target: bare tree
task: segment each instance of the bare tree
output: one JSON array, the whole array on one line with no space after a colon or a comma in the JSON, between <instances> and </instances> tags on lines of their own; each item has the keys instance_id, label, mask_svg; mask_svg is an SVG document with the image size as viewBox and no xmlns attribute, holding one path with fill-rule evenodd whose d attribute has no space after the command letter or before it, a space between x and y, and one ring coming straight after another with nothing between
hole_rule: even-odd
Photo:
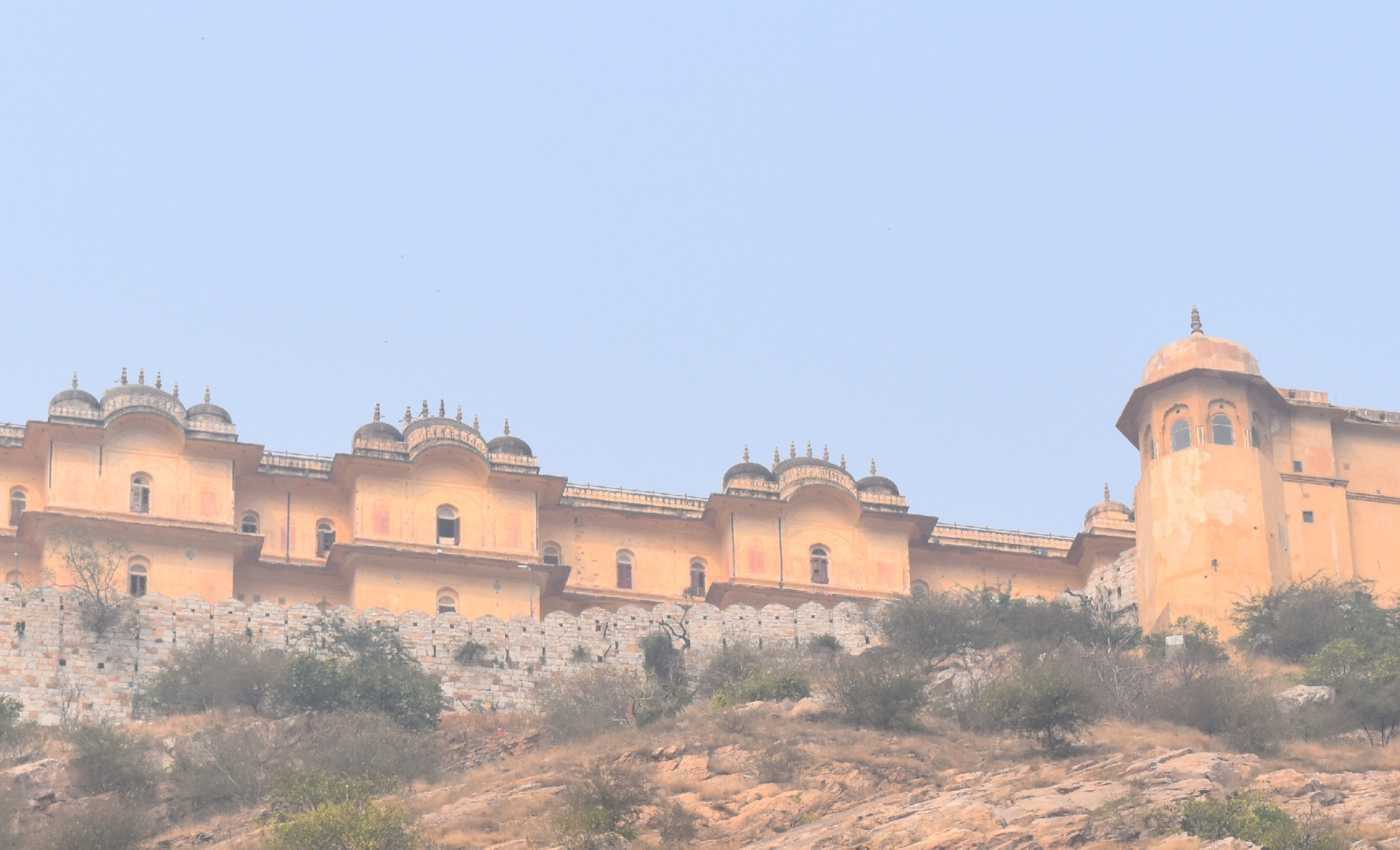
<instances>
[{"instance_id":1,"label":"bare tree","mask_svg":"<svg viewBox=\"0 0 1400 850\"><path fill-rule=\"evenodd\" d=\"M127 545L110 539L98 541L83 530L70 528L55 533L52 544L66 567L66 579L71 583L57 585L77 595L82 627L100 638L120 628L131 618L132 606L130 597L123 593L118 580L129 553Z\"/></svg>"}]
</instances>

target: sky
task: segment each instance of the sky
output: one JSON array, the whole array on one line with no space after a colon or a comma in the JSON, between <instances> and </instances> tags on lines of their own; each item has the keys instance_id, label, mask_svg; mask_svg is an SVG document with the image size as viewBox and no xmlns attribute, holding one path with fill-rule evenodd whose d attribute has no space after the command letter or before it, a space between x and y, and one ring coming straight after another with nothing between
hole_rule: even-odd
<instances>
[{"instance_id":1,"label":"sky","mask_svg":"<svg viewBox=\"0 0 1400 850\"><path fill-rule=\"evenodd\" d=\"M179 383L187 401L209 384L247 442L304 453L342 453L377 401L395 419L425 399L478 415L489 439L507 416L550 473L589 483L708 495L747 444L757 460L810 440L863 472L873 456L919 511L947 521L1073 534L1105 483L1130 501L1139 459L1113 425L1153 350L1187 333L1190 306L1199 304L1207 332L1248 345L1274 385L1329 390L1335 403L1400 410L1400 107L1400 4L485 3L87 3L11 0L0 5L0 345L0 422L39 419L73 370L99 396L124 366Z\"/></svg>"}]
</instances>

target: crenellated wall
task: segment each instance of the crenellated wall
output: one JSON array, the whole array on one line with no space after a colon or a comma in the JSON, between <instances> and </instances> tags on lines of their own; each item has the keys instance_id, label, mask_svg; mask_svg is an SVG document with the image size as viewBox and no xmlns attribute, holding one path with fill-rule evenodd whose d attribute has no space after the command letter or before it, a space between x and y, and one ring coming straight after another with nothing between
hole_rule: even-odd
<instances>
[{"instance_id":1,"label":"crenellated wall","mask_svg":"<svg viewBox=\"0 0 1400 850\"><path fill-rule=\"evenodd\" d=\"M28 718L50 726L67 717L124 719L131 716L142 686L174 651L216 637L246 639L266 647L297 648L308 629L330 616L391 626L428 671L440 677L452 708L531 707L536 683L543 677L582 669L600 663L640 668L638 642L664 619L684 626L691 643L689 653L700 655L737 641L775 648L795 647L820 634L833 634L848 651L859 653L877 640L872 610L845 601L829 609L811 602L794 609L772 603L763 607L659 604L649 609L629 605L613 611L592 607L577 615L555 611L541 621L525 618L503 620L490 616L468 619L454 614L434 615L373 609L358 613L346 607L322 610L308 604L284 607L267 603L248 605L235 600L212 604L200 599L172 599L153 595L138 599L134 625L121 636L98 640L80 627L73 599L49 587L27 590L0 585L0 694L16 697L25 705ZM486 645L490 666L462 666L453 659L458 649L469 640ZM574 660L575 647L583 647L590 660Z\"/></svg>"}]
</instances>

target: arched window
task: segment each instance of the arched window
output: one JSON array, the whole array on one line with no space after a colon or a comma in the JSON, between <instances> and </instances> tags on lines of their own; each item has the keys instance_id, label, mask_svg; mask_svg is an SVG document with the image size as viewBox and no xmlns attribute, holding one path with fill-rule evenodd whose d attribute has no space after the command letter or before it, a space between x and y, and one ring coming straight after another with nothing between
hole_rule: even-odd
<instances>
[{"instance_id":1,"label":"arched window","mask_svg":"<svg viewBox=\"0 0 1400 850\"><path fill-rule=\"evenodd\" d=\"M810 550L811 582L819 584L829 584L829 574L830 558L829 551L824 545L813 545Z\"/></svg>"},{"instance_id":2,"label":"arched window","mask_svg":"<svg viewBox=\"0 0 1400 850\"><path fill-rule=\"evenodd\" d=\"M551 542L546 542L542 548L542 561L545 565L554 566L559 566L562 562L561 549L558 544Z\"/></svg>"},{"instance_id":3,"label":"arched window","mask_svg":"<svg viewBox=\"0 0 1400 850\"><path fill-rule=\"evenodd\" d=\"M1252 447L1258 449L1263 447L1263 439L1264 429L1262 421L1259 416L1256 414L1252 416L1250 434L1250 439Z\"/></svg>"},{"instance_id":4,"label":"arched window","mask_svg":"<svg viewBox=\"0 0 1400 850\"><path fill-rule=\"evenodd\" d=\"M617 582L617 587L621 589L631 589L633 585L633 554L626 550L620 550L617 554L616 560Z\"/></svg>"},{"instance_id":5,"label":"arched window","mask_svg":"<svg viewBox=\"0 0 1400 850\"><path fill-rule=\"evenodd\" d=\"M690 583L687 594L694 597L703 597L706 592L706 565L704 560L699 558L693 558L690 565Z\"/></svg>"},{"instance_id":6,"label":"arched window","mask_svg":"<svg viewBox=\"0 0 1400 850\"><path fill-rule=\"evenodd\" d=\"M131 477L130 500L130 511L144 514L150 512L151 492L151 480L149 476L143 473L137 473Z\"/></svg>"},{"instance_id":7,"label":"arched window","mask_svg":"<svg viewBox=\"0 0 1400 850\"><path fill-rule=\"evenodd\" d=\"M242 516L240 524L240 532L248 534L258 534L260 526L258 513L252 511L247 511Z\"/></svg>"},{"instance_id":8,"label":"arched window","mask_svg":"<svg viewBox=\"0 0 1400 850\"><path fill-rule=\"evenodd\" d=\"M334 524L328 519L323 519L318 521L316 526L317 556L324 556L328 554L336 539Z\"/></svg>"},{"instance_id":9,"label":"arched window","mask_svg":"<svg viewBox=\"0 0 1400 850\"><path fill-rule=\"evenodd\" d=\"M1155 441L1152 435L1151 427L1149 426L1144 431L1142 441L1142 450L1149 460L1155 460L1156 456Z\"/></svg>"},{"instance_id":10,"label":"arched window","mask_svg":"<svg viewBox=\"0 0 1400 850\"><path fill-rule=\"evenodd\" d=\"M1229 416L1223 413L1217 413L1211 417L1211 424L1212 442L1218 445L1234 445L1234 438L1233 425Z\"/></svg>"},{"instance_id":11,"label":"arched window","mask_svg":"<svg viewBox=\"0 0 1400 850\"><path fill-rule=\"evenodd\" d=\"M128 563L128 593L134 597L141 597L146 595L148 588L148 565L143 559L135 558Z\"/></svg>"},{"instance_id":12,"label":"arched window","mask_svg":"<svg viewBox=\"0 0 1400 850\"><path fill-rule=\"evenodd\" d=\"M1191 447L1191 432L1189 423L1184 419L1177 419L1172 425L1170 430L1171 440L1171 448L1173 452Z\"/></svg>"},{"instance_id":13,"label":"arched window","mask_svg":"<svg viewBox=\"0 0 1400 850\"><path fill-rule=\"evenodd\" d=\"M6 575L6 583L17 587L21 585L21 573L17 570L11 570Z\"/></svg>"},{"instance_id":14,"label":"arched window","mask_svg":"<svg viewBox=\"0 0 1400 850\"><path fill-rule=\"evenodd\" d=\"M438 546L447 545L455 546L460 545L460 520L457 510L449 505L442 505L437 509L436 532Z\"/></svg>"},{"instance_id":15,"label":"arched window","mask_svg":"<svg viewBox=\"0 0 1400 850\"><path fill-rule=\"evenodd\" d=\"M437 599L437 614L457 613L457 595L455 591L450 588L443 588L438 592Z\"/></svg>"},{"instance_id":16,"label":"arched window","mask_svg":"<svg viewBox=\"0 0 1400 850\"><path fill-rule=\"evenodd\" d=\"M27 505L27 495L24 489L19 487L15 487L10 492L10 501L9 526L17 526L24 511Z\"/></svg>"},{"instance_id":17,"label":"arched window","mask_svg":"<svg viewBox=\"0 0 1400 850\"><path fill-rule=\"evenodd\" d=\"M914 580L911 585L911 595L916 598L925 599L929 597L929 586L924 580Z\"/></svg>"}]
</instances>

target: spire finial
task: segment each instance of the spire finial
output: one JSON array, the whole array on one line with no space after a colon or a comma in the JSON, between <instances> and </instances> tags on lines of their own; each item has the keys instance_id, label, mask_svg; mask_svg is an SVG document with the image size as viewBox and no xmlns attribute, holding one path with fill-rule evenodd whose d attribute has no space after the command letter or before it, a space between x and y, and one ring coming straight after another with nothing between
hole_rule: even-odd
<instances>
[{"instance_id":1,"label":"spire finial","mask_svg":"<svg viewBox=\"0 0 1400 850\"><path fill-rule=\"evenodd\" d=\"M128 378L127 367L122 367L119 382L120 384L125 385L128 383Z\"/></svg>"},{"instance_id":2,"label":"spire finial","mask_svg":"<svg viewBox=\"0 0 1400 850\"><path fill-rule=\"evenodd\" d=\"M445 404L444 400L440 399L439 408L438 414L439 418L446 418Z\"/></svg>"},{"instance_id":3,"label":"spire finial","mask_svg":"<svg viewBox=\"0 0 1400 850\"><path fill-rule=\"evenodd\" d=\"M742 457L744 462L746 463L750 462L750 456L749 447L745 444L743 451Z\"/></svg>"},{"instance_id":4,"label":"spire finial","mask_svg":"<svg viewBox=\"0 0 1400 850\"><path fill-rule=\"evenodd\" d=\"M203 403L210 403L211 399L211 387L207 384L204 389L203 398Z\"/></svg>"},{"instance_id":5,"label":"spire finial","mask_svg":"<svg viewBox=\"0 0 1400 850\"><path fill-rule=\"evenodd\" d=\"M806 443L806 456L810 458L813 454L812 444L809 439Z\"/></svg>"},{"instance_id":6,"label":"spire finial","mask_svg":"<svg viewBox=\"0 0 1400 850\"><path fill-rule=\"evenodd\" d=\"M409 423L412 421L413 417L411 405L405 405L404 422Z\"/></svg>"},{"instance_id":7,"label":"spire finial","mask_svg":"<svg viewBox=\"0 0 1400 850\"><path fill-rule=\"evenodd\" d=\"M421 418L428 418L430 415L427 399L422 400L421 409L419 414Z\"/></svg>"},{"instance_id":8,"label":"spire finial","mask_svg":"<svg viewBox=\"0 0 1400 850\"><path fill-rule=\"evenodd\" d=\"M144 366L138 370L138 384L144 385L145 381L145 377Z\"/></svg>"},{"instance_id":9,"label":"spire finial","mask_svg":"<svg viewBox=\"0 0 1400 850\"><path fill-rule=\"evenodd\" d=\"M73 389L78 389L79 385L78 373L75 370L72 375L72 379L71 383Z\"/></svg>"},{"instance_id":10,"label":"spire finial","mask_svg":"<svg viewBox=\"0 0 1400 850\"><path fill-rule=\"evenodd\" d=\"M829 449L827 445L824 445L823 450L823 454L822 458L824 462L829 462Z\"/></svg>"},{"instance_id":11,"label":"spire finial","mask_svg":"<svg viewBox=\"0 0 1400 850\"><path fill-rule=\"evenodd\" d=\"M1103 493L1104 502L1109 502L1111 498L1109 484L1105 481Z\"/></svg>"},{"instance_id":12,"label":"spire finial","mask_svg":"<svg viewBox=\"0 0 1400 850\"><path fill-rule=\"evenodd\" d=\"M840 466L844 471L847 467L847 459L845 454L843 453L840 459Z\"/></svg>"},{"instance_id":13,"label":"spire finial","mask_svg":"<svg viewBox=\"0 0 1400 850\"><path fill-rule=\"evenodd\" d=\"M162 375L160 371L157 371L155 381L155 388L159 390L162 389Z\"/></svg>"},{"instance_id":14,"label":"spire finial","mask_svg":"<svg viewBox=\"0 0 1400 850\"><path fill-rule=\"evenodd\" d=\"M463 421L463 410L461 405L459 404L456 411L456 421L461 422Z\"/></svg>"},{"instance_id":15,"label":"spire finial","mask_svg":"<svg viewBox=\"0 0 1400 850\"><path fill-rule=\"evenodd\" d=\"M790 441L790 448L789 446L790 454L790 458L796 458L797 454L795 443L795 441Z\"/></svg>"},{"instance_id":16,"label":"spire finial","mask_svg":"<svg viewBox=\"0 0 1400 850\"><path fill-rule=\"evenodd\" d=\"M472 428L480 433L479 417L478 415L474 414L472 425Z\"/></svg>"},{"instance_id":17,"label":"spire finial","mask_svg":"<svg viewBox=\"0 0 1400 850\"><path fill-rule=\"evenodd\" d=\"M504 420L504 424L503 426L505 435L508 436L510 435L510 424L507 416Z\"/></svg>"},{"instance_id":18,"label":"spire finial","mask_svg":"<svg viewBox=\"0 0 1400 850\"><path fill-rule=\"evenodd\" d=\"M381 407L380 403L376 402L374 406L373 413L373 417L372 421L377 423L381 421Z\"/></svg>"},{"instance_id":19,"label":"spire finial","mask_svg":"<svg viewBox=\"0 0 1400 850\"><path fill-rule=\"evenodd\" d=\"M1191 311L1191 322L1190 327L1192 335L1203 335L1203 329L1199 311L1194 304Z\"/></svg>"},{"instance_id":20,"label":"spire finial","mask_svg":"<svg viewBox=\"0 0 1400 850\"><path fill-rule=\"evenodd\" d=\"M776 467L780 462L780 453L778 447L775 446L773 453L773 466Z\"/></svg>"},{"instance_id":21,"label":"spire finial","mask_svg":"<svg viewBox=\"0 0 1400 850\"><path fill-rule=\"evenodd\" d=\"M172 394L173 398L177 400L179 399L179 386L178 382L174 384Z\"/></svg>"},{"instance_id":22,"label":"spire finial","mask_svg":"<svg viewBox=\"0 0 1400 850\"><path fill-rule=\"evenodd\" d=\"M878 474L876 460L872 457L870 464L870 475L874 475Z\"/></svg>"}]
</instances>

